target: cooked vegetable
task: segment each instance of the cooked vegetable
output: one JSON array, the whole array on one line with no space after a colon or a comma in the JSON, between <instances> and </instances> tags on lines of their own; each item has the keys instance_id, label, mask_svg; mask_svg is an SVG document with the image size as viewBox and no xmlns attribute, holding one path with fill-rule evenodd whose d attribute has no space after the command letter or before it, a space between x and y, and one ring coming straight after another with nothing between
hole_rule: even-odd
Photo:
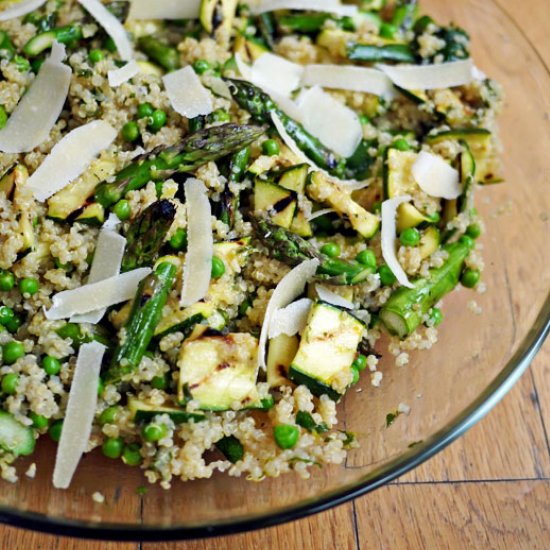
<instances>
[{"instance_id":1,"label":"cooked vegetable","mask_svg":"<svg viewBox=\"0 0 550 550\"><path fill-rule=\"evenodd\" d=\"M82 39L82 32L80 27L75 25L67 25L67 26L55 28L41 33L35 36L28 41L23 48L23 52L30 57L35 57L42 53L45 50L51 48L54 42L69 45Z\"/></svg>"},{"instance_id":2,"label":"cooked vegetable","mask_svg":"<svg viewBox=\"0 0 550 550\"><path fill-rule=\"evenodd\" d=\"M158 39L152 36L143 36L138 41L138 48L146 54L151 60L159 65L167 71L174 71L180 68L180 62L179 55L176 49L164 43Z\"/></svg>"},{"instance_id":3,"label":"cooked vegetable","mask_svg":"<svg viewBox=\"0 0 550 550\"><path fill-rule=\"evenodd\" d=\"M34 453L35 441L33 431L30 427L25 426L18 421L9 413L4 411L0 411L0 446L3 450L11 453L16 456L26 456Z\"/></svg>"}]
</instances>

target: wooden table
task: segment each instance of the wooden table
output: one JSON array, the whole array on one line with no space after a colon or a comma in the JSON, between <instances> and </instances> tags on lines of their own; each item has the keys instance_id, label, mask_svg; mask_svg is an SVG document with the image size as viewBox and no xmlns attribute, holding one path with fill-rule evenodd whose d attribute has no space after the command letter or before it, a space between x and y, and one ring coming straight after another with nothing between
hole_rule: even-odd
<instances>
[{"instance_id":1,"label":"wooden table","mask_svg":"<svg viewBox=\"0 0 550 550\"><path fill-rule=\"evenodd\" d=\"M486 418L463 437L425 464L397 481L353 502L301 521L242 535L195 542L160 544L119 544L56 538L0 525L0 549L78 550L176 550L273 548L327 550L346 548L415 549L467 548L550 549L550 341L548 341L530 368L508 395ZM525 29L530 29L529 37L550 67L550 5L547 0L496 0Z\"/></svg>"}]
</instances>

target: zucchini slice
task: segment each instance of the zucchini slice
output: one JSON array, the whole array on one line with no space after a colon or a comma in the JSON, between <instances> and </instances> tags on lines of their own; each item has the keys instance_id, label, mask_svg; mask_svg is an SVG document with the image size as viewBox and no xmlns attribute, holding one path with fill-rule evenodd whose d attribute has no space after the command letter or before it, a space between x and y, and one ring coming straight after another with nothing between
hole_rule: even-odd
<instances>
[{"instance_id":1,"label":"zucchini slice","mask_svg":"<svg viewBox=\"0 0 550 550\"><path fill-rule=\"evenodd\" d=\"M291 226L297 206L297 198L295 193L276 184L256 177L254 188L254 207L256 213L266 213L275 224L287 229Z\"/></svg>"},{"instance_id":2,"label":"zucchini slice","mask_svg":"<svg viewBox=\"0 0 550 550\"><path fill-rule=\"evenodd\" d=\"M299 343L297 336L290 336L282 334L269 340L269 346L267 356L267 381L270 387L277 387L289 384L288 377L288 370L297 352Z\"/></svg>"},{"instance_id":3,"label":"zucchini slice","mask_svg":"<svg viewBox=\"0 0 550 550\"><path fill-rule=\"evenodd\" d=\"M75 221L85 224L98 226L103 224L105 220L105 210L103 206L98 203L92 203L84 208L81 214L76 217Z\"/></svg>"},{"instance_id":4,"label":"zucchini slice","mask_svg":"<svg viewBox=\"0 0 550 550\"><path fill-rule=\"evenodd\" d=\"M198 422L206 419L204 414L190 413L178 407L163 405L162 406L154 405L146 401L131 397L128 400L128 408L132 415L132 419L135 423L148 422L154 419L156 415L166 414L177 424L192 421Z\"/></svg>"},{"instance_id":5,"label":"zucchini slice","mask_svg":"<svg viewBox=\"0 0 550 550\"><path fill-rule=\"evenodd\" d=\"M298 384L305 384L315 396L326 394L333 400L338 400L343 393L340 380L351 378L351 366L355 358L358 346L362 339L365 326L361 321L346 311L335 306L322 302L316 302L312 307L297 353L289 369L288 375L291 380Z\"/></svg>"},{"instance_id":6,"label":"zucchini slice","mask_svg":"<svg viewBox=\"0 0 550 550\"><path fill-rule=\"evenodd\" d=\"M435 226L431 225L426 228L423 232L420 239L419 248L420 253L422 260L423 260L429 257L438 250L441 240L440 232Z\"/></svg>"},{"instance_id":7,"label":"zucchini slice","mask_svg":"<svg viewBox=\"0 0 550 550\"><path fill-rule=\"evenodd\" d=\"M200 5L199 18L202 25L206 32L210 34L220 28L228 32L230 31L234 20L237 4L237 0L202 0Z\"/></svg>"},{"instance_id":8,"label":"zucchini slice","mask_svg":"<svg viewBox=\"0 0 550 550\"><path fill-rule=\"evenodd\" d=\"M243 61L247 63L251 63L255 61L265 53L269 51L264 44L251 37L246 38L241 34L237 34L234 43L234 53L238 53Z\"/></svg>"},{"instance_id":9,"label":"zucchini slice","mask_svg":"<svg viewBox=\"0 0 550 550\"><path fill-rule=\"evenodd\" d=\"M378 230L380 223L379 218L366 210L353 200L350 193L337 183L329 179L321 172L312 172L309 175L306 191L310 198L318 202L324 203L335 209L341 215L346 216L349 220L353 228L362 236L367 239L373 237Z\"/></svg>"},{"instance_id":10,"label":"zucchini slice","mask_svg":"<svg viewBox=\"0 0 550 550\"><path fill-rule=\"evenodd\" d=\"M212 335L207 331L195 340L186 340L180 350L178 361L180 372L178 387L178 400L183 401L187 398L197 399L201 410L219 410L254 408L262 408L266 405L261 401L256 384L258 340L248 333L231 333L227 335Z\"/></svg>"},{"instance_id":11,"label":"zucchini slice","mask_svg":"<svg viewBox=\"0 0 550 550\"><path fill-rule=\"evenodd\" d=\"M32 454L35 448L35 444L34 431L29 427L25 426L15 419L13 415L5 411L0 411L0 448L17 456L26 456Z\"/></svg>"},{"instance_id":12,"label":"zucchini slice","mask_svg":"<svg viewBox=\"0 0 550 550\"><path fill-rule=\"evenodd\" d=\"M291 167L283 171L277 183L284 188L293 191L299 195L304 195L308 176L309 168L308 164L301 164ZM302 210L297 209L293 220L290 227L291 231L303 237L309 237L313 236L313 231L310 223Z\"/></svg>"}]
</instances>

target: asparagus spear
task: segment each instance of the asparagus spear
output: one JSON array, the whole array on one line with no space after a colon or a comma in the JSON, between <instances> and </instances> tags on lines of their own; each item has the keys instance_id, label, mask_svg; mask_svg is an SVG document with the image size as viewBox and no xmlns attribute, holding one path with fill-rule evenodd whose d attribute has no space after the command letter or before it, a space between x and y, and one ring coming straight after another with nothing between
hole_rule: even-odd
<instances>
[{"instance_id":1,"label":"asparagus spear","mask_svg":"<svg viewBox=\"0 0 550 550\"><path fill-rule=\"evenodd\" d=\"M233 227L235 220L235 215L238 209L240 198L238 194L234 194L230 188L230 183L242 181L247 167L250 155L250 148L247 146L234 154L231 159L229 166L229 178L222 195L221 206L222 209L220 219L230 227Z\"/></svg>"},{"instance_id":2,"label":"asparagus spear","mask_svg":"<svg viewBox=\"0 0 550 550\"><path fill-rule=\"evenodd\" d=\"M7 32L3 31L0 31L0 59L4 59L11 60L14 56L16 51L14 46Z\"/></svg>"},{"instance_id":3,"label":"asparagus spear","mask_svg":"<svg viewBox=\"0 0 550 550\"><path fill-rule=\"evenodd\" d=\"M366 44L354 43L347 46L347 58L354 61L375 62L391 61L402 62L406 62L411 63L415 61L415 55L407 44L392 44L380 46Z\"/></svg>"},{"instance_id":4,"label":"asparagus spear","mask_svg":"<svg viewBox=\"0 0 550 550\"><path fill-rule=\"evenodd\" d=\"M150 265L156 260L167 233L174 219L176 212L174 205L168 200L164 199L155 202L145 209L135 221L130 226L126 234L127 244L121 267L123 272L141 267Z\"/></svg>"},{"instance_id":5,"label":"asparagus spear","mask_svg":"<svg viewBox=\"0 0 550 550\"><path fill-rule=\"evenodd\" d=\"M335 153L326 148L320 141L309 133L297 122L282 112L270 96L254 85L243 80L225 79L233 98L241 107L249 112L257 122L272 124L271 113L277 114L286 130L303 152L320 167L337 176L344 176L345 163L338 158Z\"/></svg>"},{"instance_id":6,"label":"asparagus spear","mask_svg":"<svg viewBox=\"0 0 550 550\"><path fill-rule=\"evenodd\" d=\"M152 338L156 327L160 321L163 309L176 278L177 267L169 262L161 262L154 271L140 283L133 302L131 312L128 321L125 326L126 334L124 341L116 348L111 364L106 377L107 381L114 382L119 381L123 376L132 372L137 369Z\"/></svg>"},{"instance_id":7,"label":"asparagus spear","mask_svg":"<svg viewBox=\"0 0 550 550\"><path fill-rule=\"evenodd\" d=\"M128 191L140 189L150 181L167 177L175 172L191 171L208 162L217 160L234 152L248 145L264 133L265 127L229 123L200 130L185 137L180 144L166 148L160 147L139 157L131 164L118 173L112 183L102 182L96 187L95 198L103 207L108 207L122 198Z\"/></svg>"},{"instance_id":8,"label":"asparagus spear","mask_svg":"<svg viewBox=\"0 0 550 550\"><path fill-rule=\"evenodd\" d=\"M402 287L393 292L389 299L381 309L379 317L386 327L391 333L403 338L411 334L423 321L424 315L446 294L453 290L458 283L464 262L473 246L473 240L463 235L457 242L448 245L444 248L450 255L442 267L430 270L428 278L417 280L414 284L414 288L408 288Z\"/></svg>"},{"instance_id":9,"label":"asparagus spear","mask_svg":"<svg viewBox=\"0 0 550 550\"><path fill-rule=\"evenodd\" d=\"M174 71L180 67L179 53L176 49L151 36L143 36L138 41L138 48L151 59L166 70L169 71Z\"/></svg>"},{"instance_id":10,"label":"asparagus spear","mask_svg":"<svg viewBox=\"0 0 550 550\"><path fill-rule=\"evenodd\" d=\"M268 250L272 257L293 267L306 260L316 258L321 262L317 272L317 278L334 284L345 285L357 284L365 280L374 271L356 261L349 261L336 258L331 258L322 253L310 242L295 234L262 218L252 218L252 224L257 237Z\"/></svg>"},{"instance_id":11,"label":"asparagus spear","mask_svg":"<svg viewBox=\"0 0 550 550\"><path fill-rule=\"evenodd\" d=\"M82 31L79 25L67 25L42 32L30 39L23 47L23 52L29 57L35 57L47 49L51 48L55 41L65 44L69 44L82 39Z\"/></svg>"}]
</instances>

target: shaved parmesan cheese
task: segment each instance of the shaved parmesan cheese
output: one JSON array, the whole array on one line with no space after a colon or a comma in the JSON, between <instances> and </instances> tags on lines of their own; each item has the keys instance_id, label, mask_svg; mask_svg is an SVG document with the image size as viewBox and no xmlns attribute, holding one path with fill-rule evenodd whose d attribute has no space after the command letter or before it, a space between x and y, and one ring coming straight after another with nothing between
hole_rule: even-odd
<instances>
[{"instance_id":1,"label":"shaved parmesan cheese","mask_svg":"<svg viewBox=\"0 0 550 550\"><path fill-rule=\"evenodd\" d=\"M105 222L104 223L102 228L103 230L118 231L118 226L122 223L120 219L115 214L111 212L109 216Z\"/></svg>"},{"instance_id":2,"label":"shaved parmesan cheese","mask_svg":"<svg viewBox=\"0 0 550 550\"><path fill-rule=\"evenodd\" d=\"M186 199L187 217L188 246L184 264L181 299L181 305L185 307L193 304L205 297L208 291L211 277L213 250L213 237L211 221L211 207L208 199L207 190L203 182L194 178L189 178L184 185Z\"/></svg>"},{"instance_id":3,"label":"shaved parmesan cheese","mask_svg":"<svg viewBox=\"0 0 550 550\"><path fill-rule=\"evenodd\" d=\"M289 97L291 92L299 87L303 72L303 67L288 60L280 56L267 52L262 55L256 60L252 66L252 82L263 89L270 89L275 91L283 96Z\"/></svg>"},{"instance_id":4,"label":"shaved parmesan cheese","mask_svg":"<svg viewBox=\"0 0 550 550\"><path fill-rule=\"evenodd\" d=\"M311 221L326 214L330 214L336 212L333 208L324 208L326 209L321 209L317 211L310 214L307 218L308 221Z\"/></svg>"},{"instance_id":5,"label":"shaved parmesan cheese","mask_svg":"<svg viewBox=\"0 0 550 550\"><path fill-rule=\"evenodd\" d=\"M73 130L57 143L44 161L28 180L27 185L32 191L34 196L37 201L43 202L81 175L101 152L109 147L116 137L117 133L109 124L101 120L96 120Z\"/></svg>"},{"instance_id":6,"label":"shaved parmesan cheese","mask_svg":"<svg viewBox=\"0 0 550 550\"><path fill-rule=\"evenodd\" d=\"M471 58L464 60L431 65L398 65L392 66L383 64L378 66L392 81L396 86L408 90L426 90L446 88L469 84L473 78L473 63Z\"/></svg>"},{"instance_id":7,"label":"shaved parmesan cheese","mask_svg":"<svg viewBox=\"0 0 550 550\"><path fill-rule=\"evenodd\" d=\"M202 84L200 79L191 66L187 66L184 68L170 73L164 76L163 80L168 96L173 107L178 113L188 118L194 118L197 116L210 114L213 110L213 105L211 95L207 89Z\"/></svg>"},{"instance_id":8,"label":"shaved parmesan cheese","mask_svg":"<svg viewBox=\"0 0 550 550\"><path fill-rule=\"evenodd\" d=\"M462 187L459 181L459 172L451 166L441 156L422 151L412 166L412 173L415 180L424 192L433 197L445 198L449 200L456 199L462 192Z\"/></svg>"},{"instance_id":9,"label":"shaved parmesan cheese","mask_svg":"<svg viewBox=\"0 0 550 550\"><path fill-rule=\"evenodd\" d=\"M274 312L269 325L268 333L269 339L274 338L282 334L292 336L300 332L305 328L309 312L313 301L307 298L304 298L292 303L285 307Z\"/></svg>"},{"instance_id":10,"label":"shaved parmesan cheese","mask_svg":"<svg viewBox=\"0 0 550 550\"><path fill-rule=\"evenodd\" d=\"M483 81L487 79L487 75L475 65L473 65L472 70L472 78L475 80L479 81Z\"/></svg>"},{"instance_id":11,"label":"shaved parmesan cheese","mask_svg":"<svg viewBox=\"0 0 550 550\"><path fill-rule=\"evenodd\" d=\"M178 19L198 19L199 15L201 0L181 0L177 1L171 0L132 0L129 13L129 19L167 19L171 20Z\"/></svg>"},{"instance_id":12,"label":"shaved parmesan cheese","mask_svg":"<svg viewBox=\"0 0 550 550\"><path fill-rule=\"evenodd\" d=\"M50 131L58 119L68 94L72 71L70 67L62 63L65 56L65 47L54 41L50 57L43 64L29 90L23 97L9 118L6 125L0 132L0 151L7 153L18 153L29 152L48 138Z\"/></svg>"},{"instance_id":13,"label":"shaved parmesan cheese","mask_svg":"<svg viewBox=\"0 0 550 550\"><path fill-rule=\"evenodd\" d=\"M397 208L402 204L411 200L410 195L404 195L383 201L381 207L381 247L384 260L395 276L400 284L409 288L413 288L405 272L398 261L395 248L396 246L396 216Z\"/></svg>"},{"instance_id":14,"label":"shaved parmesan cheese","mask_svg":"<svg viewBox=\"0 0 550 550\"><path fill-rule=\"evenodd\" d=\"M301 114L301 121L305 129L316 137L327 147L343 157L349 157L354 153L362 138L362 128L357 114L317 86L315 86L299 96L298 104Z\"/></svg>"},{"instance_id":15,"label":"shaved parmesan cheese","mask_svg":"<svg viewBox=\"0 0 550 550\"><path fill-rule=\"evenodd\" d=\"M71 317L76 314L87 313L109 307L129 300L134 297L140 281L152 272L150 268L140 268L71 290L63 291L53 296L51 308L44 313L48 320L57 320Z\"/></svg>"},{"instance_id":16,"label":"shaved parmesan cheese","mask_svg":"<svg viewBox=\"0 0 550 550\"><path fill-rule=\"evenodd\" d=\"M126 245L126 239L111 229L109 219L104 225L99 234L91 268L87 284L92 284L109 278L119 274L122 260ZM96 324L105 316L106 309L104 308L84 314L73 315L70 319L71 322L78 323L87 323Z\"/></svg>"},{"instance_id":17,"label":"shaved parmesan cheese","mask_svg":"<svg viewBox=\"0 0 550 550\"><path fill-rule=\"evenodd\" d=\"M342 307L346 309L354 309L354 304L328 288L322 285L315 285L315 287L317 294L321 300L328 303L338 307Z\"/></svg>"},{"instance_id":18,"label":"shaved parmesan cheese","mask_svg":"<svg viewBox=\"0 0 550 550\"><path fill-rule=\"evenodd\" d=\"M23 0L18 2L14 5L12 5L0 11L0 21L4 21L25 15L35 10L41 6L46 3L47 0Z\"/></svg>"},{"instance_id":19,"label":"shaved parmesan cheese","mask_svg":"<svg viewBox=\"0 0 550 550\"><path fill-rule=\"evenodd\" d=\"M53 476L53 485L60 489L68 489L82 455L86 451L91 433L93 420L96 410L98 395L97 391L100 369L106 347L96 341L82 344L79 351L71 385L62 431L57 450Z\"/></svg>"},{"instance_id":20,"label":"shaved parmesan cheese","mask_svg":"<svg viewBox=\"0 0 550 550\"><path fill-rule=\"evenodd\" d=\"M311 64L305 66L302 80L302 84L306 86L318 86L337 89L364 92L388 98L392 98L396 92L392 82L385 73L377 69L364 67L326 64Z\"/></svg>"},{"instance_id":21,"label":"shaved parmesan cheese","mask_svg":"<svg viewBox=\"0 0 550 550\"><path fill-rule=\"evenodd\" d=\"M133 58L133 47L121 22L98 0L77 0L97 21L114 41L120 56L123 60L128 61Z\"/></svg>"},{"instance_id":22,"label":"shaved parmesan cheese","mask_svg":"<svg viewBox=\"0 0 550 550\"><path fill-rule=\"evenodd\" d=\"M118 69L109 71L108 74L109 85L112 87L117 87L128 81L135 76L140 72L140 66L135 60L131 60L122 67Z\"/></svg>"},{"instance_id":23,"label":"shaved parmesan cheese","mask_svg":"<svg viewBox=\"0 0 550 550\"><path fill-rule=\"evenodd\" d=\"M274 290L268 303L265 314L260 334L258 354L258 364L260 368L266 370L265 353L265 349L268 337L271 320L274 314L277 310L285 307L302 294L309 279L313 277L319 265L319 260L315 259L311 259L303 262L291 270L288 274L283 277Z\"/></svg>"},{"instance_id":24,"label":"shaved parmesan cheese","mask_svg":"<svg viewBox=\"0 0 550 550\"><path fill-rule=\"evenodd\" d=\"M274 11L283 10L300 10L318 12L325 12L343 16L348 16L352 17L358 13L357 6L343 5L337 0L260 0L255 2L250 2L250 10L252 14L257 14Z\"/></svg>"}]
</instances>

